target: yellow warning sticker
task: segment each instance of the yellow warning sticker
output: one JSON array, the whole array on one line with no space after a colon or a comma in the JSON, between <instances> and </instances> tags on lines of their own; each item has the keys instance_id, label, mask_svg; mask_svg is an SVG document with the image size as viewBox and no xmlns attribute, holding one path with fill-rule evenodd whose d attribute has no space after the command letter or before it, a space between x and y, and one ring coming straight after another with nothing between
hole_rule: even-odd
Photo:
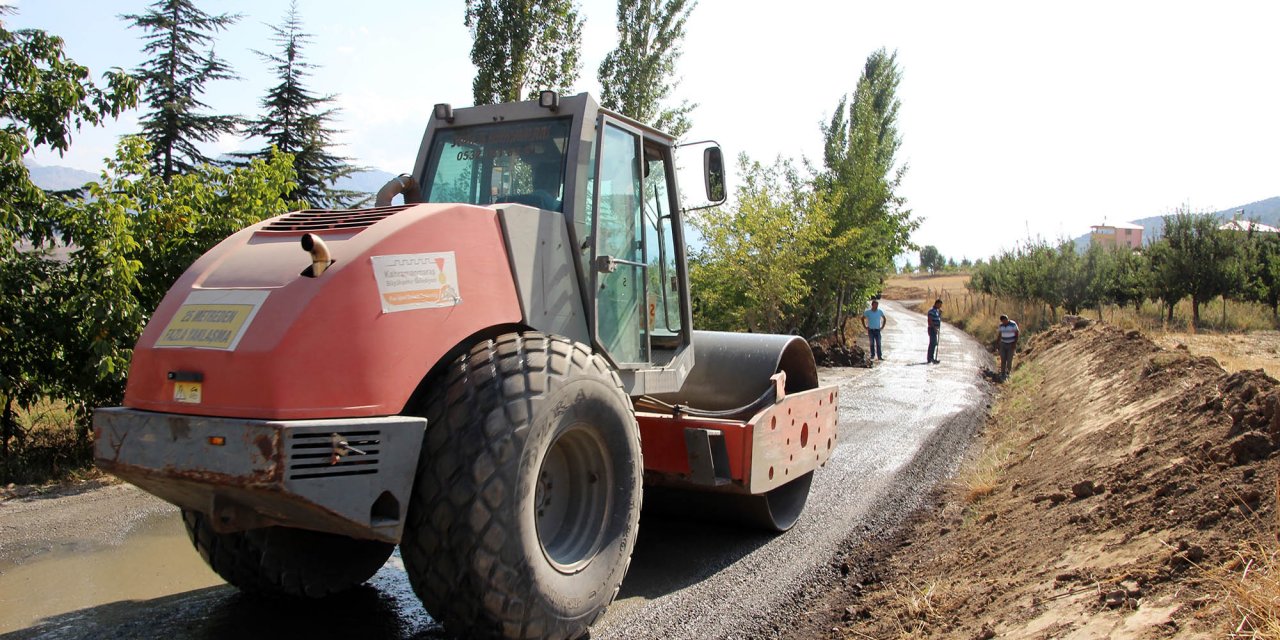
<instances>
[{"instance_id":1,"label":"yellow warning sticker","mask_svg":"<svg viewBox=\"0 0 1280 640\"><path fill-rule=\"evenodd\" d=\"M174 389L173 398L175 402L197 404L201 403L202 387L202 382L174 382Z\"/></svg>"},{"instance_id":2,"label":"yellow warning sticker","mask_svg":"<svg viewBox=\"0 0 1280 640\"><path fill-rule=\"evenodd\" d=\"M228 350L235 348L268 293L264 291L197 291L192 293L171 319L157 340L155 346L161 348L189 347Z\"/></svg>"}]
</instances>

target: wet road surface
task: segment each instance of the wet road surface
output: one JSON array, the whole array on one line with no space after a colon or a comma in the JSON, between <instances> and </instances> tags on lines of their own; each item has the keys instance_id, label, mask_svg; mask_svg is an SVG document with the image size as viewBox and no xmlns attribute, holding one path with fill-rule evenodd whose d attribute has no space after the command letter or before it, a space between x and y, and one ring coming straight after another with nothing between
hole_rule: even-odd
<instances>
[{"instance_id":1,"label":"wet road surface","mask_svg":"<svg viewBox=\"0 0 1280 640\"><path fill-rule=\"evenodd\" d=\"M822 369L824 384L840 384L840 437L836 452L815 477L807 509L791 532L775 536L718 524L678 521L644 513L630 570L617 600L592 631L592 639L773 637L804 612L800 595L828 566L840 547L895 524L919 504L930 488L951 473L985 414L988 390L979 373L991 359L968 335L944 325L937 365L924 364L927 338L923 316L886 301L885 360L872 369ZM213 574L189 545L176 510L129 487L110 487L89 505L72 506L85 522L60 523L72 529L15 545L0 543L0 640L24 638L251 639L287 637L397 639L449 638L418 605L397 552L366 586L338 599L305 606L244 597ZM12 530L14 506L0 504L0 537ZM104 511L115 515L107 522L94 515ZM121 500L123 508L112 510L112 500ZM118 496L129 491L127 504Z\"/></svg>"}]
</instances>

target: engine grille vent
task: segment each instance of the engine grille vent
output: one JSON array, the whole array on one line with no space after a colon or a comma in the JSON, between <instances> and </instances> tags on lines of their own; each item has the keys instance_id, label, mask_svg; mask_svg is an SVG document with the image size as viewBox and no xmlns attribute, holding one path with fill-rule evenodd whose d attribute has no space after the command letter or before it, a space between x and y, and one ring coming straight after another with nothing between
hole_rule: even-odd
<instances>
[{"instance_id":1,"label":"engine grille vent","mask_svg":"<svg viewBox=\"0 0 1280 640\"><path fill-rule=\"evenodd\" d=\"M380 461L380 449L383 437L379 430L349 430L336 432L296 433L291 435L288 453L287 473L290 480L377 474Z\"/></svg>"},{"instance_id":2,"label":"engine grille vent","mask_svg":"<svg viewBox=\"0 0 1280 640\"><path fill-rule=\"evenodd\" d=\"M408 205L373 208L336 210L312 209L299 211L288 214L268 224L261 231L282 232L305 232L329 230L353 230L366 228L394 214L409 208Z\"/></svg>"}]
</instances>

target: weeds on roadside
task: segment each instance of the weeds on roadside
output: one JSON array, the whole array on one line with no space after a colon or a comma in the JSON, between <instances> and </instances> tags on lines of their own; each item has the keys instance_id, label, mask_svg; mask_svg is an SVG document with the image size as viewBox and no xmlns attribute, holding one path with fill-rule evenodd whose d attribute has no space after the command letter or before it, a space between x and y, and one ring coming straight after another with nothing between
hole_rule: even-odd
<instances>
[{"instance_id":1,"label":"weeds on roadside","mask_svg":"<svg viewBox=\"0 0 1280 640\"><path fill-rule=\"evenodd\" d=\"M1235 552L1235 558L1227 567L1235 567L1234 571L1224 568L1211 571L1210 576L1223 590L1227 597L1227 603L1233 609L1238 622L1228 637L1255 640L1280 640L1280 552L1273 543L1249 542Z\"/></svg>"},{"instance_id":2,"label":"weeds on roadside","mask_svg":"<svg viewBox=\"0 0 1280 640\"><path fill-rule=\"evenodd\" d=\"M971 508L996 491L1002 482L1004 472L1019 447L1025 434L1019 433L1030 420L1033 409L1033 398L1042 378L1042 373L1035 363L1028 363L1016 369L1003 387L1000 399L991 415L985 439L986 445L980 454L956 476L955 484L962 490L964 503Z\"/></svg>"},{"instance_id":3,"label":"weeds on roadside","mask_svg":"<svg viewBox=\"0 0 1280 640\"><path fill-rule=\"evenodd\" d=\"M92 459L91 443L77 433L75 416L64 403L46 400L35 404L29 411L18 411L18 431L8 442L8 456L0 460L0 476L4 483L35 484L71 478L86 471Z\"/></svg>"}]
</instances>

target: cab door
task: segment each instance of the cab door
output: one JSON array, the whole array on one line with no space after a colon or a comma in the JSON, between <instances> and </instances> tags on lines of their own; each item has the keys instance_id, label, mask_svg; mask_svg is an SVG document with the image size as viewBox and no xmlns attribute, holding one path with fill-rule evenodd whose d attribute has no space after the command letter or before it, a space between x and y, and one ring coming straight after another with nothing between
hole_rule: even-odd
<instances>
[{"instance_id":1,"label":"cab door","mask_svg":"<svg viewBox=\"0 0 1280 640\"><path fill-rule=\"evenodd\" d=\"M592 186L588 205L591 209L593 252L589 266L592 272L595 311L592 335L597 347L603 351L620 367L635 368L651 362L647 306L647 272L644 230L642 224L643 191L642 186L642 134L633 128L602 115L599 119L597 153L594 161Z\"/></svg>"}]
</instances>

